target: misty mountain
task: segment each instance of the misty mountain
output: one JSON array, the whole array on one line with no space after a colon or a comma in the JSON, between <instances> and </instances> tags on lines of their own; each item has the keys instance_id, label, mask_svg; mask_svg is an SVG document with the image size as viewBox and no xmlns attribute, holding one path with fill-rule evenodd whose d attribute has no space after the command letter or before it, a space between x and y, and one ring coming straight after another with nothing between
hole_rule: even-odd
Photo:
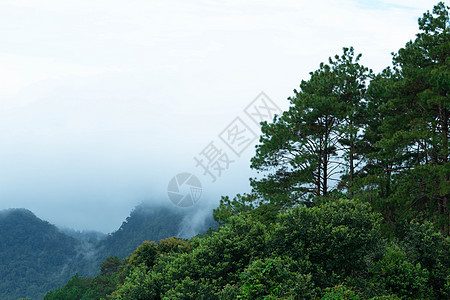
<instances>
[{"instance_id":1,"label":"misty mountain","mask_svg":"<svg viewBox=\"0 0 450 300\"><path fill-rule=\"evenodd\" d=\"M147 203L143 203L135 208L126 219L118 230L109 235L106 239L100 242L99 247L99 262L104 260L107 256L117 256L121 258L125 257L132 253L143 241L157 241L169 237L175 236L185 238L189 238L197 234L206 232L211 227L215 226L211 211L206 210L204 211L197 208L181 208L170 206L158 206Z\"/></svg>"},{"instance_id":2,"label":"misty mountain","mask_svg":"<svg viewBox=\"0 0 450 300\"><path fill-rule=\"evenodd\" d=\"M8 300L23 297L42 297L45 292L62 284L72 276L73 270L71 265L77 254L77 240L60 232L57 227L36 217L33 213L25 209L8 209L0 212L0 299Z\"/></svg>"},{"instance_id":3,"label":"misty mountain","mask_svg":"<svg viewBox=\"0 0 450 300\"><path fill-rule=\"evenodd\" d=\"M60 231L65 234L74 238L79 241L89 243L94 243L94 244L99 242L107 237L107 235L101 232L89 230L86 230L80 231L68 228L60 228Z\"/></svg>"},{"instance_id":4,"label":"misty mountain","mask_svg":"<svg viewBox=\"0 0 450 300\"><path fill-rule=\"evenodd\" d=\"M70 229L60 229L53 225L36 217L31 211L24 209L11 209L0 211L0 279L0 299L4 300L17 299L21 297L28 297L32 299L41 299L46 292L57 287L61 286L77 273L81 276L95 276L99 270L99 265L106 257L115 256L123 258L129 255L144 241L154 241L173 236L188 238L200 233L206 232L208 228L215 226L211 211L197 208L183 208L146 204L141 204L132 211L117 231L107 235L93 231L77 231Z\"/></svg>"}]
</instances>

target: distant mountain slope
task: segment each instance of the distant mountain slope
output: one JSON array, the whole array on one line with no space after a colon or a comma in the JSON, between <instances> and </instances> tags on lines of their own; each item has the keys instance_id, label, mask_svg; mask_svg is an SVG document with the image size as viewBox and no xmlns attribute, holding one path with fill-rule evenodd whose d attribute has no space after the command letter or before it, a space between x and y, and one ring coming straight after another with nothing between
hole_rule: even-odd
<instances>
[{"instance_id":1,"label":"distant mountain slope","mask_svg":"<svg viewBox=\"0 0 450 300\"><path fill-rule=\"evenodd\" d=\"M145 203L136 207L122 224L118 230L110 234L104 241L100 242L100 261L109 256L117 256L122 258L127 256L133 252L143 241L156 241L173 236L188 238L200 233L206 232L207 229L215 225L212 219L212 213L201 211L196 208L181 208L149 204Z\"/></svg>"},{"instance_id":2,"label":"distant mountain slope","mask_svg":"<svg viewBox=\"0 0 450 300\"><path fill-rule=\"evenodd\" d=\"M188 238L203 232L215 225L211 211L194 208L181 208L147 204L141 204L134 209L118 230L106 236L93 232L79 232L68 229L61 230L49 223L40 219L27 209L11 209L0 211L0 300L15 300L22 297L29 297L33 299L41 299L46 292L64 284L77 273L81 276L95 276L99 269L99 265L107 256L118 256L122 258L128 256L145 240L154 241L173 236Z\"/></svg>"},{"instance_id":3,"label":"distant mountain slope","mask_svg":"<svg viewBox=\"0 0 450 300\"><path fill-rule=\"evenodd\" d=\"M76 255L77 241L73 238L61 233L57 227L39 219L31 212L25 209L11 209L0 212L0 299L7 300L11 299L15 300L21 297L42 297L50 289L54 288L67 281L73 274L72 262Z\"/></svg>"}]
</instances>

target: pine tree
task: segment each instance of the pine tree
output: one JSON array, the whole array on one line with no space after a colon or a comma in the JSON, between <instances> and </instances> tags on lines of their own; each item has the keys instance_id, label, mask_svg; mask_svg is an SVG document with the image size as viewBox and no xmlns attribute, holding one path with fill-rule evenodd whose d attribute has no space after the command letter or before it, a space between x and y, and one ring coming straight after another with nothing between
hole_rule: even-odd
<instances>
[{"instance_id":1,"label":"pine tree","mask_svg":"<svg viewBox=\"0 0 450 300\"><path fill-rule=\"evenodd\" d=\"M359 64L360 55L355 56L353 48L344 48L344 53L340 56L336 55L334 59L329 58L329 64L322 63L317 71L312 72L309 80L301 82L299 91L294 90L295 96L289 99L291 103L289 110L271 124L263 123L262 130L263 134L257 147L256 154L252 161L252 168L257 170L270 172L265 178L252 180L252 185L255 191L265 199L278 205L290 205L300 202L307 202L315 196L325 196L332 190L338 187L337 182L341 182L341 188L352 190L353 181L357 168L356 162L360 159L357 148L361 135L361 122L365 109L366 80L371 76L371 71ZM345 173L341 178L340 173Z\"/></svg>"},{"instance_id":2,"label":"pine tree","mask_svg":"<svg viewBox=\"0 0 450 300\"><path fill-rule=\"evenodd\" d=\"M448 159L448 124L450 104L450 56L450 36L449 9L442 2L435 6L432 13L427 12L419 20L420 32L414 41L409 42L393 56L395 74L385 85L389 90L388 100L376 109L385 116L377 130L381 133L381 138L376 144L379 152L374 155L378 161L389 162L386 169L389 189L386 200L396 219L403 218L431 219L439 223L442 235L449 235L449 211L448 200L450 191L449 182L450 167Z\"/></svg>"}]
</instances>

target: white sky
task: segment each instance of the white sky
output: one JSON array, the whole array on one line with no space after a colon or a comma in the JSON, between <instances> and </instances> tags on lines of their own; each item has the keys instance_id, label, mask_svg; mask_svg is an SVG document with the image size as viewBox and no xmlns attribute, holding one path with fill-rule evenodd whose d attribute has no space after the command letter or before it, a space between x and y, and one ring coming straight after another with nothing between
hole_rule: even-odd
<instances>
[{"instance_id":1,"label":"white sky","mask_svg":"<svg viewBox=\"0 0 450 300\"><path fill-rule=\"evenodd\" d=\"M198 1L146 1L80 0L74 1L0 0L0 208L25 207L52 223L77 229L94 229L107 232L117 229L133 207L143 200L168 201L166 192L169 179L179 172L191 172L198 176L204 186L203 196L197 206L213 207L223 195L248 191L248 178L254 174L249 170L249 160L253 153L253 145L246 150L214 184L195 165L193 158L211 141L218 141L217 135L237 116L243 116L243 110L262 90L281 108L286 109L293 89L331 55L340 54L343 46L354 46L358 53L363 53L362 63L378 72L391 63L391 51L396 51L418 32L417 19L438 2L425 0L335 1L327 0L305 1Z\"/></svg>"}]
</instances>

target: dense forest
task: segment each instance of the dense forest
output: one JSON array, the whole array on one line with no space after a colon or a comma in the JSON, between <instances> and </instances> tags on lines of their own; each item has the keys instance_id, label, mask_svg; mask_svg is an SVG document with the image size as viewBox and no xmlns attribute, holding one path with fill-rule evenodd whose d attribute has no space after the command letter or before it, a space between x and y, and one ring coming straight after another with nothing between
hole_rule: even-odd
<instances>
[{"instance_id":1,"label":"dense forest","mask_svg":"<svg viewBox=\"0 0 450 300\"><path fill-rule=\"evenodd\" d=\"M143 203L135 208L117 231L107 235L95 232L60 229L53 225L40 219L27 209L12 209L0 211L0 300L16 300L22 297L27 297L33 299L42 299L48 291L63 285L75 274L86 277L98 275L100 265L107 257L112 256L123 258L127 256L145 240L158 240L172 236L191 237L198 233L204 232L212 226L217 226L210 216L206 218L201 218L204 212L200 212L200 217L195 217L199 213L198 209L193 208L189 210L161 205ZM197 222L190 222L194 216Z\"/></svg>"},{"instance_id":2,"label":"dense forest","mask_svg":"<svg viewBox=\"0 0 450 300\"><path fill-rule=\"evenodd\" d=\"M11 209L0 212L0 298L7 300L25 296L38 295L42 296L50 289L63 284L74 274L71 268L71 260L77 257L77 243L75 239L62 233L54 226L38 218L28 210L22 209Z\"/></svg>"},{"instance_id":3,"label":"dense forest","mask_svg":"<svg viewBox=\"0 0 450 300\"><path fill-rule=\"evenodd\" d=\"M92 278L73 277L65 286L48 293L44 299L339 299L450 299L450 259L449 162L448 127L450 103L450 31L449 8L442 2L419 18L419 33L393 56L393 65L376 74L360 63L360 55L350 46L320 65L289 99L290 108L271 122L262 122L262 134L250 167L260 172L260 176L251 179L252 193L223 198L213 217L221 226L187 240L173 237L155 242L145 242L126 258L109 257L102 263L100 275Z\"/></svg>"}]
</instances>

